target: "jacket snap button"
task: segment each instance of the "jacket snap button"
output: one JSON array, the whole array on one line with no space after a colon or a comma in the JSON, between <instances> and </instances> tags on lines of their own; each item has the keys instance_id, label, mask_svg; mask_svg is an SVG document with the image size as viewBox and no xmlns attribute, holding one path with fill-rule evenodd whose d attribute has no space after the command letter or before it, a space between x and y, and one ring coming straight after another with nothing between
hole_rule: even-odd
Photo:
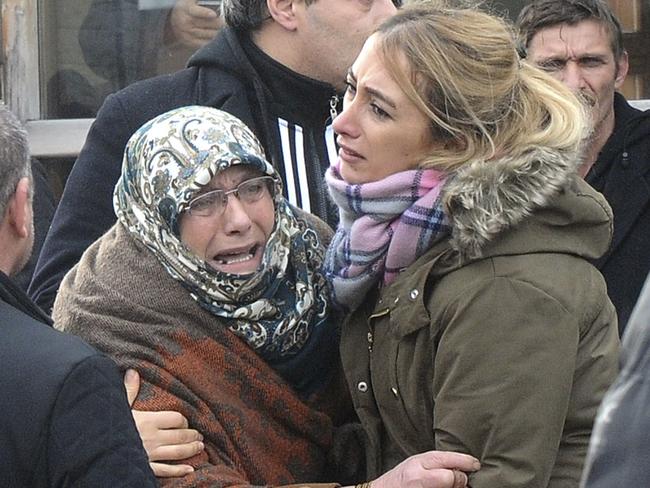
<instances>
[{"instance_id":1,"label":"jacket snap button","mask_svg":"<svg viewBox=\"0 0 650 488\"><path fill-rule=\"evenodd\" d=\"M391 391L395 397L398 397L398 392L397 388L393 387L392 386Z\"/></svg>"},{"instance_id":2,"label":"jacket snap button","mask_svg":"<svg viewBox=\"0 0 650 488\"><path fill-rule=\"evenodd\" d=\"M419 295L419 291L416 289L412 289L409 295L410 299L414 301L418 296Z\"/></svg>"},{"instance_id":3,"label":"jacket snap button","mask_svg":"<svg viewBox=\"0 0 650 488\"><path fill-rule=\"evenodd\" d=\"M368 386L366 382L362 381L358 383L357 387L359 391L363 393L367 392L368 388Z\"/></svg>"}]
</instances>

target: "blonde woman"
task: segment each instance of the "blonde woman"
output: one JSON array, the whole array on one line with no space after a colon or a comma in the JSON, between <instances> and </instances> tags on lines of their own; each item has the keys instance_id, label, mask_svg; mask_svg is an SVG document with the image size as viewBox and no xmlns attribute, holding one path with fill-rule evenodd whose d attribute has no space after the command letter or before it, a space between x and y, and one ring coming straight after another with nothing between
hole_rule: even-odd
<instances>
[{"instance_id":1,"label":"blonde woman","mask_svg":"<svg viewBox=\"0 0 650 488\"><path fill-rule=\"evenodd\" d=\"M606 252L611 238L612 216L606 201L575 174L587 125L580 103L559 83L518 59L510 29L502 20L472 9L450 9L422 3L404 9L372 34L348 73L343 112L333 121L340 149L338 161L326 174L330 192L340 209L340 225L325 260L337 303L353 315L343 326L341 351L356 410L370 438L369 479L416 453L434 449L463 452L479 458L482 468L468 477L472 488L541 487L577 487L596 410L617 369L618 342L615 313L601 275L588 261Z\"/></svg>"}]
</instances>

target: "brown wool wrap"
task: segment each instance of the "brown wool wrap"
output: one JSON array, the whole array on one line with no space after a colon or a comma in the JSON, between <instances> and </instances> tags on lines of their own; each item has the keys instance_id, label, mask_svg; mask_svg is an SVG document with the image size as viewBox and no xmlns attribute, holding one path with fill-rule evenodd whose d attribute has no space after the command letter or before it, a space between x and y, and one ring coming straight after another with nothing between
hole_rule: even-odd
<instances>
[{"instance_id":1,"label":"brown wool wrap","mask_svg":"<svg viewBox=\"0 0 650 488\"><path fill-rule=\"evenodd\" d=\"M219 318L200 307L180 284L169 276L151 252L131 238L119 222L89 248L78 265L69 272L61 285L53 313L56 327L79 336L116 360L121 368L136 368L142 379L142 387L134 408L145 410L177 410L187 418L190 426L204 435L205 451L189 460L197 471L182 478L160 479L162 486L225 487L260 485L288 485L294 483L305 488L340 486L336 484L299 484L324 477L327 454L333 442L333 429L330 417L313 406L324 404L318 398L307 404L249 347L222 324Z\"/></svg>"}]
</instances>

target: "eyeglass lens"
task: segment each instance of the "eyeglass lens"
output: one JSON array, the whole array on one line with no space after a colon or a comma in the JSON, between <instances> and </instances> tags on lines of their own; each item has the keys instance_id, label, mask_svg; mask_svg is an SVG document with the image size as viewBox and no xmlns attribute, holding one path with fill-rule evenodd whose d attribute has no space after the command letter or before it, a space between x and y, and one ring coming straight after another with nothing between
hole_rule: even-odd
<instances>
[{"instance_id":1,"label":"eyeglass lens","mask_svg":"<svg viewBox=\"0 0 650 488\"><path fill-rule=\"evenodd\" d=\"M241 201L247 204L253 203L261 199L264 195L266 191L270 191L273 187L273 180L270 176L255 177L242 182L236 188L229 190L212 190L190 201L188 210L192 215L201 216L206 216L219 215L224 212L228 202L228 196L233 193Z\"/></svg>"}]
</instances>

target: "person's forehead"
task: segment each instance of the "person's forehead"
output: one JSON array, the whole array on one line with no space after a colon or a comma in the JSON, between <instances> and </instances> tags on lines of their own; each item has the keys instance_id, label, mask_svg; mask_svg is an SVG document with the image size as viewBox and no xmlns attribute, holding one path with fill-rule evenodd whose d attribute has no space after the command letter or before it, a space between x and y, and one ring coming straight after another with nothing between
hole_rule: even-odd
<instances>
[{"instance_id":1,"label":"person's forehead","mask_svg":"<svg viewBox=\"0 0 650 488\"><path fill-rule=\"evenodd\" d=\"M236 165L228 168L215 175L205 189L231 189L235 187L243 181L253 177L262 176L263 174L260 170L250 165Z\"/></svg>"},{"instance_id":2,"label":"person's forehead","mask_svg":"<svg viewBox=\"0 0 650 488\"><path fill-rule=\"evenodd\" d=\"M380 36L377 34L373 34L365 42L361 52L353 64L349 71L350 75L354 76L359 85L366 85L372 88L379 88L388 95L397 100L407 99L406 95L401 87L393 77L385 63L392 61L388 60L380 54ZM400 51L396 55L396 61L399 68L407 73L410 68L404 55Z\"/></svg>"},{"instance_id":3,"label":"person's forehead","mask_svg":"<svg viewBox=\"0 0 650 488\"><path fill-rule=\"evenodd\" d=\"M595 20L585 20L574 24L558 24L542 28L532 37L528 47L528 54L533 60L557 56L564 57L578 57L586 55L613 55L608 28L603 23Z\"/></svg>"}]
</instances>

